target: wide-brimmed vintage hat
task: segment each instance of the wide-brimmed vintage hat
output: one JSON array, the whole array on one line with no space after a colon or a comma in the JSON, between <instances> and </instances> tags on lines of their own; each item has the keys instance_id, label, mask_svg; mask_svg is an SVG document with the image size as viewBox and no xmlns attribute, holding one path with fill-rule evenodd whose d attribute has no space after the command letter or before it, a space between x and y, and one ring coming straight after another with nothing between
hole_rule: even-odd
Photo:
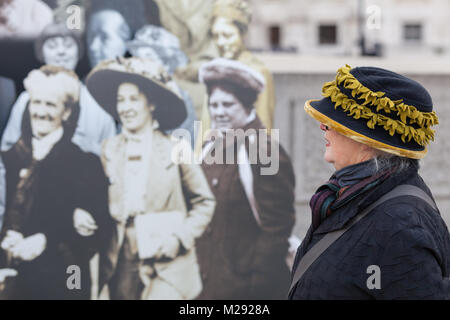
<instances>
[{"instance_id":1,"label":"wide-brimmed vintage hat","mask_svg":"<svg viewBox=\"0 0 450 320\"><path fill-rule=\"evenodd\" d=\"M88 90L101 107L102 107L116 119L120 120L116 107L117 103L117 92L119 85L125 82L130 82L136 84L139 88L155 106L155 110L152 116L159 122L160 130L168 130L176 128L186 119L187 115L186 107L183 100L180 95L177 85L165 71L161 65L153 60L132 57L130 58L120 58L113 60L103 61L89 73L86 81Z\"/></svg>"},{"instance_id":2,"label":"wide-brimmed vintage hat","mask_svg":"<svg viewBox=\"0 0 450 320\"><path fill-rule=\"evenodd\" d=\"M252 90L258 93L262 92L265 86L265 80L263 75L239 61L222 58L217 58L202 65L199 70L199 81L207 86L208 86L212 83L223 81L230 82L240 87Z\"/></svg>"},{"instance_id":3,"label":"wide-brimmed vintage hat","mask_svg":"<svg viewBox=\"0 0 450 320\"><path fill-rule=\"evenodd\" d=\"M394 72L374 67L362 67L352 68L347 65L338 70L335 80L324 84L323 93L324 98L320 100L310 100L305 103L305 109L308 114L318 121L327 125L342 134L352 139L382 151L404 157L416 159L422 159L427 154L427 146L434 138L434 131L431 127L438 124L438 117L434 111L431 96L424 87L415 81Z\"/></svg>"}]
</instances>

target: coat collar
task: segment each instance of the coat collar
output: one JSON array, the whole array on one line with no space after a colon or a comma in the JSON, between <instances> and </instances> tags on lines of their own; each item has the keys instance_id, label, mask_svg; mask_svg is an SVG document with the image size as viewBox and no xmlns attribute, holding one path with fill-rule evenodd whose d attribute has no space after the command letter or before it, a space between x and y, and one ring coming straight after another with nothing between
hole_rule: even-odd
<instances>
[{"instance_id":1,"label":"coat collar","mask_svg":"<svg viewBox=\"0 0 450 320\"><path fill-rule=\"evenodd\" d=\"M149 165L149 173L147 185L148 194L147 195L146 206L149 208L154 207L160 197L164 202L165 196L158 196L159 189L168 192L164 185L171 182L166 180L166 173L174 164L171 158L171 153L173 144L169 137L168 137L158 129L153 130L152 144ZM124 179L126 159L126 147L127 139L124 134L120 134L111 148L110 151L111 168L107 170L112 183L113 183L122 191L124 187Z\"/></svg>"},{"instance_id":2,"label":"coat collar","mask_svg":"<svg viewBox=\"0 0 450 320\"><path fill-rule=\"evenodd\" d=\"M324 220L318 228L314 232L315 235L319 234L323 234L338 230L342 228L353 218L359 213L382 196L393 189L395 187L402 184L406 181L410 179L415 175L417 175L417 168L410 168L400 174L395 174L390 177L372 190L367 193L362 195L336 211L331 216Z\"/></svg>"}]
</instances>

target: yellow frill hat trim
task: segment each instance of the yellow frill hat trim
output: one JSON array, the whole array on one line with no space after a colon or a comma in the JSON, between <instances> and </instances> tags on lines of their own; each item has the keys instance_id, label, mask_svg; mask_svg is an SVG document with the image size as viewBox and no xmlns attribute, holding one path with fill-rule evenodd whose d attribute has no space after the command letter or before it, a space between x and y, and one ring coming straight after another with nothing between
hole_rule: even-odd
<instances>
[{"instance_id":1,"label":"yellow frill hat trim","mask_svg":"<svg viewBox=\"0 0 450 320\"><path fill-rule=\"evenodd\" d=\"M304 109L311 117L320 122L327 125L341 134L350 138L356 141L385 152L399 156L404 157L415 159L421 159L425 157L427 153L427 149L425 146L425 149L420 151L409 150L392 146L382 142L373 139L352 130L333 120L327 116L321 113L311 106L311 102L320 101L318 100L308 100L305 104Z\"/></svg>"},{"instance_id":2,"label":"yellow frill hat trim","mask_svg":"<svg viewBox=\"0 0 450 320\"><path fill-rule=\"evenodd\" d=\"M382 126L392 136L397 133L401 135L401 138L404 143L408 142L412 139L421 146L426 146L430 141L434 141L434 131L430 127L439 124L438 118L435 112L421 112L416 107L408 105L399 100L394 101L385 96L384 92L374 92L364 86L350 73L351 67L347 65L338 70L335 81L325 83L322 91L323 96L330 98L335 105L335 109L340 106L350 116L356 119L365 119L370 120L366 123L369 128L374 129L375 125ZM364 100L364 103L361 105L341 92L338 85L343 85L347 89L352 90L351 93L354 98ZM383 110L386 114L393 113L400 117L400 120L392 119L384 115L378 114L366 105L376 106L376 112ZM417 123L421 127L419 128L407 125Z\"/></svg>"}]
</instances>

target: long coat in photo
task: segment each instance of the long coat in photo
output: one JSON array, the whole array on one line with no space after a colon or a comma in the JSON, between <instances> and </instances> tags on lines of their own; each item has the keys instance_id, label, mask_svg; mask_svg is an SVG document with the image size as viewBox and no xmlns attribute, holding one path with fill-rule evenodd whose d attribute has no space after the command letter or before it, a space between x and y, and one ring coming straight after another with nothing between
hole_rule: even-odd
<instances>
[{"instance_id":1,"label":"long coat in photo","mask_svg":"<svg viewBox=\"0 0 450 320\"><path fill-rule=\"evenodd\" d=\"M108 211L108 184L99 158L92 154L86 153L71 142L66 135L54 145L50 152L43 160L36 162L31 161L31 157L25 155L31 152L22 139L8 151L2 154L6 170L7 199L4 223L1 234L2 241L8 229L20 232L26 237L42 232L46 238L46 247L43 253L34 260L27 262L22 261L12 267L18 270L14 291L19 299L89 299L91 294L91 280L89 262L96 252L104 252L106 245L115 232L114 225ZM94 235L87 237L81 236L75 231L73 217L76 208L85 210L93 216L98 227ZM70 275L67 271L69 266L78 266L81 271L81 289L68 289L67 281ZM28 181L29 186L27 192L23 187L23 177L28 174L34 175ZM17 208L18 202L24 203ZM25 197L24 202L19 199ZM101 263L105 260L101 257Z\"/></svg>"},{"instance_id":2,"label":"long coat in photo","mask_svg":"<svg viewBox=\"0 0 450 320\"><path fill-rule=\"evenodd\" d=\"M261 169L265 166L259 161L250 165L253 177L252 186L258 219L253 211L240 177L238 164L201 164L216 198L217 204L213 218L205 233L197 242L197 247L204 288L198 299L285 299L289 284L289 271L286 261L288 250L288 240L295 222L294 195L295 178L292 165L289 158L280 145L279 152L279 164L279 171L274 175L261 175ZM265 145L256 134L252 139L247 139L246 150L247 154L254 147L250 145L256 143L263 154L279 146L278 143L271 143L270 137ZM263 129L261 121L257 118L242 129ZM223 147L227 149L236 147L233 141L230 146L228 140Z\"/></svg>"},{"instance_id":3,"label":"long coat in photo","mask_svg":"<svg viewBox=\"0 0 450 320\"><path fill-rule=\"evenodd\" d=\"M181 249L174 259L165 258L159 259L154 258L139 262L139 274L147 281L141 298L146 299L150 296L144 292L151 292L152 279L158 278L164 281L177 290L179 296L183 299L193 299L198 295L202 287L195 246L195 239L203 233L211 219L216 204L200 165L193 163L175 163L171 154L178 142L158 129L154 129L151 146L151 160L148 166L148 180L146 184L145 204L144 213L158 216L163 219L181 218L183 222L181 226L173 224L171 228L164 230L167 234L173 234L180 241ZM125 154L127 142L125 135L121 134L106 141L103 148L102 161L110 181L109 193L110 209L113 216L120 215L125 210L124 203L125 174L124 170L127 159ZM117 266L121 247L126 236L126 225L117 223L118 237L114 242L108 254L114 268ZM148 264L154 269L155 275L148 274ZM132 237L131 242L136 242L136 237ZM165 225L171 225L168 220ZM177 212L176 218L172 213ZM151 295L158 296L157 292Z\"/></svg>"}]
</instances>

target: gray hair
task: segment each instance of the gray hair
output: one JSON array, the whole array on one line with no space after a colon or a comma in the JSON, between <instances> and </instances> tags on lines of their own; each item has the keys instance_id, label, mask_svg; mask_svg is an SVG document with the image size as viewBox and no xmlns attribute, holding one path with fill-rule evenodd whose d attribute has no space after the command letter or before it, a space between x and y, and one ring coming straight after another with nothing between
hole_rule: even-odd
<instances>
[{"instance_id":1,"label":"gray hair","mask_svg":"<svg viewBox=\"0 0 450 320\"><path fill-rule=\"evenodd\" d=\"M418 169L420 165L419 160L413 159L408 158L395 155L380 151L377 152L373 159L374 174L385 170L393 167L397 167L396 174L399 174L407 170L412 167L416 167Z\"/></svg>"}]
</instances>

